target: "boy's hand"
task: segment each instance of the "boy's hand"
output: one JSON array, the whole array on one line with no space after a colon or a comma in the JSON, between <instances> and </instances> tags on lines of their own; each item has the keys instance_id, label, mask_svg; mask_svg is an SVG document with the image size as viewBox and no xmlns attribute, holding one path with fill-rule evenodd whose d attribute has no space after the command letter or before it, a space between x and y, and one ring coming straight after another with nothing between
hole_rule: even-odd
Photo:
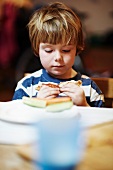
<instances>
[{"instance_id":1,"label":"boy's hand","mask_svg":"<svg viewBox=\"0 0 113 170\"><path fill-rule=\"evenodd\" d=\"M60 87L60 92L61 92L68 96L72 98L73 103L78 106L89 106L86 100L85 94L83 89L79 86L74 83L71 82L64 85L65 86Z\"/></svg>"},{"instance_id":2,"label":"boy's hand","mask_svg":"<svg viewBox=\"0 0 113 170\"><path fill-rule=\"evenodd\" d=\"M58 87L53 87L55 88L51 87L50 87L46 85L42 85L42 86L38 92L38 93L37 97L40 98L49 98L47 99L52 98L53 98L57 97L60 93L60 91Z\"/></svg>"}]
</instances>

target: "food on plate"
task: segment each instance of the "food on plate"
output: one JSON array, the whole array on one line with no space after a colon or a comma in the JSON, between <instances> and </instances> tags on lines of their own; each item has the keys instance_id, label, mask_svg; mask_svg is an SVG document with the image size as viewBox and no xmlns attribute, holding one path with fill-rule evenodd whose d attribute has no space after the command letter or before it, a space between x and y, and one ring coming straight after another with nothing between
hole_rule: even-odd
<instances>
[{"instance_id":1,"label":"food on plate","mask_svg":"<svg viewBox=\"0 0 113 170\"><path fill-rule=\"evenodd\" d=\"M59 88L59 85L55 83L49 82L40 82L36 88L35 89L39 91L42 86L45 85L46 85L52 88Z\"/></svg>"},{"instance_id":2,"label":"food on plate","mask_svg":"<svg viewBox=\"0 0 113 170\"><path fill-rule=\"evenodd\" d=\"M30 106L42 108L46 107L47 103L46 100L40 99L33 97L29 97L23 96L22 100L24 104L30 105Z\"/></svg>"},{"instance_id":3,"label":"food on plate","mask_svg":"<svg viewBox=\"0 0 113 170\"><path fill-rule=\"evenodd\" d=\"M66 101L68 102L63 102L55 103L48 105L47 104L46 111L51 112L58 112L69 109L73 106L73 102L71 101Z\"/></svg>"},{"instance_id":4,"label":"food on plate","mask_svg":"<svg viewBox=\"0 0 113 170\"><path fill-rule=\"evenodd\" d=\"M24 96L22 99L24 104L25 104L35 107L41 108L45 108L47 110L45 111L56 112L62 111L68 109L69 109L73 106L73 102L72 102L71 98L66 96L67 97L60 97L49 99L41 99L34 97L30 97L32 98Z\"/></svg>"},{"instance_id":5,"label":"food on plate","mask_svg":"<svg viewBox=\"0 0 113 170\"><path fill-rule=\"evenodd\" d=\"M47 102L46 111L51 112L59 112L64 110L69 109L73 106L73 103L70 97L56 97L58 98L49 99Z\"/></svg>"},{"instance_id":6,"label":"food on plate","mask_svg":"<svg viewBox=\"0 0 113 170\"><path fill-rule=\"evenodd\" d=\"M65 85L69 83L73 83L79 86L83 85L82 84L82 81L80 80L77 81L73 80L69 80L71 81L60 82L59 87L63 87Z\"/></svg>"}]
</instances>

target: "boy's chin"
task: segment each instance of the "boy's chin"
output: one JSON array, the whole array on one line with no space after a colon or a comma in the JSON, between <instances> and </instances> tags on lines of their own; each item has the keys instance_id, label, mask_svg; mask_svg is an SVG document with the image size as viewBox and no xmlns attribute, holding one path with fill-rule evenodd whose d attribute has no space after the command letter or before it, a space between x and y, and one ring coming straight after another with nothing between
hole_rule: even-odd
<instances>
[{"instance_id":1,"label":"boy's chin","mask_svg":"<svg viewBox=\"0 0 113 170\"><path fill-rule=\"evenodd\" d=\"M61 76L63 74L62 71L50 71L52 72L48 71L49 74L53 76Z\"/></svg>"}]
</instances>

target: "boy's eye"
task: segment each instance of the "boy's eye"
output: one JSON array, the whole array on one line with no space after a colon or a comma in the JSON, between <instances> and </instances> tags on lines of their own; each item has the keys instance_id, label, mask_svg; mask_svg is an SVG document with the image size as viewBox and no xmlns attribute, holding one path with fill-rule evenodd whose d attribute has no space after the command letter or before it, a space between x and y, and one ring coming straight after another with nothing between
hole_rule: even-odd
<instances>
[{"instance_id":1,"label":"boy's eye","mask_svg":"<svg viewBox=\"0 0 113 170\"><path fill-rule=\"evenodd\" d=\"M46 53L51 53L53 51L51 50L45 50Z\"/></svg>"},{"instance_id":2,"label":"boy's eye","mask_svg":"<svg viewBox=\"0 0 113 170\"><path fill-rule=\"evenodd\" d=\"M70 50L61 50L66 53L70 52Z\"/></svg>"}]
</instances>

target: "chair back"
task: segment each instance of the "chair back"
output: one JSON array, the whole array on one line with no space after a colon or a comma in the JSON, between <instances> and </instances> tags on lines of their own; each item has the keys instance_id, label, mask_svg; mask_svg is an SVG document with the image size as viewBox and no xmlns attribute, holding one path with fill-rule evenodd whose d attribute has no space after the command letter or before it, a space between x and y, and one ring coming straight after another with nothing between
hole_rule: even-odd
<instances>
[{"instance_id":1,"label":"chair back","mask_svg":"<svg viewBox=\"0 0 113 170\"><path fill-rule=\"evenodd\" d=\"M112 107L113 109L113 78L109 78L95 77L91 77L92 80L95 81L95 82L101 90L103 92L105 99L105 107Z\"/></svg>"}]
</instances>

